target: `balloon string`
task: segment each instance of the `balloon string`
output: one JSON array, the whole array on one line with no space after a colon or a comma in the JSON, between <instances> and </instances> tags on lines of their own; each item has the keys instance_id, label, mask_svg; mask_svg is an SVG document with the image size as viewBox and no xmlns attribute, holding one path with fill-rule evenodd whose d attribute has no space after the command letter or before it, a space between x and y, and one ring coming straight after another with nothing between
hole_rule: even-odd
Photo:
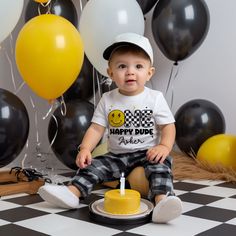
<instances>
[{"instance_id":1,"label":"balloon string","mask_svg":"<svg viewBox=\"0 0 236 236\"><path fill-rule=\"evenodd\" d=\"M30 95L30 101L33 108L34 110L35 106L32 98Z\"/></svg>"},{"instance_id":2,"label":"balloon string","mask_svg":"<svg viewBox=\"0 0 236 236\"><path fill-rule=\"evenodd\" d=\"M30 97L30 101L32 106L35 113L34 116L35 114L34 118L35 122L36 134L36 141L38 146L40 146L39 138L38 125L38 115L36 110L35 109L35 105L33 100L31 96Z\"/></svg>"},{"instance_id":3,"label":"balloon string","mask_svg":"<svg viewBox=\"0 0 236 236\"><path fill-rule=\"evenodd\" d=\"M25 83L26 82L24 82L21 84L17 90L16 86L15 77L14 75L13 64L8 53L3 46L2 50L3 49L5 55L10 66L10 70L12 83L14 88L14 93L16 94L21 90ZM25 147L26 147L26 151L25 152L24 157L21 163L22 167L23 169L24 167L24 163L28 155L27 153L28 151L28 145L29 147L28 142L29 142L28 139L27 139ZM12 55L14 54L13 45L13 40L12 33L10 33L9 37L10 47L10 51ZM0 48L1 50L1 46Z\"/></svg>"},{"instance_id":4,"label":"balloon string","mask_svg":"<svg viewBox=\"0 0 236 236\"><path fill-rule=\"evenodd\" d=\"M96 75L96 79L98 91L99 99L100 101L101 96L101 92L99 75L97 71L96 72L95 68L93 68L93 73L97 74ZM98 101L96 104L97 106Z\"/></svg>"},{"instance_id":5,"label":"balloon string","mask_svg":"<svg viewBox=\"0 0 236 236\"><path fill-rule=\"evenodd\" d=\"M169 89L172 77L173 71L173 69L174 65L172 65L171 71L168 81L167 87L165 92L166 96Z\"/></svg>"},{"instance_id":6,"label":"balloon string","mask_svg":"<svg viewBox=\"0 0 236 236\"><path fill-rule=\"evenodd\" d=\"M192 147L190 147L190 152L188 154L191 158L196 159L196 155L197 157L196 153Z\"/></svg>"},{"instance_id":7,"label":"balloon string","mask_svg":"<svg viewBox=\"0 0 236 236\"><path fill-rule=\"evenodd\" d=\"M41 15L41 11L40 8L42 5L45 9L47 6L47 12L46 10L45 14L50 14L51 12L51 0L47 1L49 2L43 3L38 4L38 15Z\"/></svg>"},{"instance_id":8,"label":"balloon string","mask_svg":"<svg viewBox=\"0 0 236 236\"><path fill-rule=\"evenodd\" d=\"M108 77L102 77L104 78L103 83L106 85L108 85L110 91L110 87L112 83L112 79Z\"/></svg>"},{"instance_id":9,"label":"balloon string","mask_svg":"<svg viewBox=\"0 0 236 236\"><path fill-rule=\"evenodd\" d=\"M60 102L61 107L60 111L61 111L62 116L66 116L67 110L66 104L64 100L64 96L62 94Z\"/></svg>"},{"instance_id":10,"label":"balloon string","mask_svg":"<svg viewBox=\"0 0 236 236\"><path fill-rule=\"evenodd\" d=\"M79 4L80 6L80 10L82 13L83 7L82 0L80 0Z\"/></svg>"},{"instance_id":11,"label":"balloon string","mask_svg":"<svg viewBox=\"0 0 236 236\"><path fill-rule=\"evenodd\" d=\"M48 111L45 116L42 117L43 121L44 120L48 117L51 112L53 108L53 103L52 103Z\"/></svg>"},{"instance_id":12,"label":"balloon string","mask_svg":"<svg viewBox=\"0 0 236 236\"><path fill-rule=\"evenodd\" d=\"M24 169L25 167L25 161L27 157L28 156L27 151L25 152L27 153L25 153L23 158L21 162L21 168ZM29 150L28 149L29 145L29 139L27 139L26 144L25 148L26 146L26 150Z\"/></svg>"},{"instance_id":13,"label":"balloon string","mask_svg":"<svg viewBox=\"0 0 236 236\"><path fill-rule=\"evenodd\" d=\"M14 94L18 94L18 93L22 88L24 86L25 82L23 82L17 89L16 86L15 78L14 74L13 65L11 60L6 50L3 47L4 53L9 63L10 67L11 78L14 89ZM10 34L10 45L12 56L13 54L13 47L12 43L13 37L12 39L12 34Z\"/></svg>"},{"instance_id":14,"label":"balloon string","mask_svg":"<svg viewBox=\"0 0 236 236\"><path fill-rule=\"evenodd\" d=\"M167 87L165 94L167 95L168 92L171 85L171 97L170 108L172 108L174 100L174 87L173 85L175 80L177 76L179 71L179 67L177 67L177 69L174 76L173 75L174 67L178 66L178 64L176 63L175 62L172 66L168 82Z\"/></svg>"},{"instance_id":15,"label":"balloon string","mask_svg":"<svg viewBox=\"0 0 236 236\"><path fill-rule=\"evenodd\" d=\"M55 121L56 125L56 128L57 126L55 134L51 142L50 143L49 147L48 148L48 152L51 147L52 149L52 146L54 143L58 133L58 126L59 128L58 122L55 116L56 115L52 115L52 116Z\"/></svg>"},{"instance_id":16,"label":"balloon string","mask_svg":"<svg viewBox=\"0 0 236 236\"><path fill-rule=\"evenodd\" d=\"M94 108L95 110L96 102L96 87L94 75L94 71L93 72L93 79L92 77L93 85L93 102ZM93 69L94 70L94 66Z\"/></svg>"},{"instance_id":17,"label":"balloon string","mask_svg":"<svg viewBox=\"0 0 236 236\"><path fill-rule=\"evenodd\" d=\"M51 0L49 0L45 3L40 3L41 5L45 7L49 5L51 2Z\"/></svg>"},{"instance_id":18,"label":"balloon string","mask_svg":"<svg viewBox=\"0 0 236 236\"><path fill-rule=\"evenodd\" d=\"M13 64L8 53L3 46L2 50L3 49L5 55L10 66L10 70L12 83L14 88L14 93L17 94L23 86L22 84L17 90L16 86L15 77L14 75ZM10 49L12 56L14 52L13 47L13 38L11 33L9 38L10 42Z\"/></svg>"},{"instance_id":19,"label":"balloon string","mask_svg":"<svg viewBox=\"0 0 236 236\"><path fill-rule=\"evenodd\" d=\"M58 129L59 127L58 122L54 114L52 114L52 118L53 118L56 124L56 130L53 138L49 144L47 152L48 154L50 151L51 149L52 151L52 147L57 137L58 133ZM51 173L50 174L52 179L55 179L55 176L57 176L57 174L53 174L53 171L55 168L51 166L49 166L46 168L51 170Z\"/></svg>"},{"instance_id":20,"label":"balloon string","mask_svg":"<svg viewBox=\"0 0 236 236\"><path fill-rule=\"evenodd\" d=\"M31 96L30 97L30 101L34 111L34 117L36 132L36 148L35 146L36 154L36 158L39 158L41 163L45 162L45 159L43 159L43 155L41 151L41 147L40 147L41 145L39 132L38 125L38 114L36 109L35 109L36 107L33 100Z\"/></svg>"},{"instance_id":21,"label":"balloon string","mask_svg":"<svg viewBox=\"0 0 236 236\"><path fill-rule=\"evenodd\" d=\"M11 32L9 37L10 41L9 39L10 42L10 46L12 56L14 54L13 43L13 37Z\"/></svg>"},{"instance_id":22,"label":"balloon string","mask_svg":"<svg viewBox=\"0 0 236 236\"><path fill-rule=\"evenodd\" d=\"M19 94L18 93L22 88L25 84L25 82L22 82L22 83L16 91L15 94Z\"/></svg>"},{"instance_id":23,"label":"balloon string","mask_svg":"<svg viewBox=\"0 0 236 236\"><path fill-rule=\"evenodd\" d=\"M171 98L171 109L173 107L174 97L174 82L177 76L179 71L179 67L178 67L175 75L173 79L171 90L172 91Z\"/></svg>"},{"instance_id":24,"label":"balloon string","mask_svg":"<svg viewBox=\"0 0 236 236\"><path fill-rule=\"evenodd\" d=\"M38 125L38 114L36 110L35 112L35 119L36 133L36 138L37 144L41 145L40 144L39 142L39 138Z\"/></svg>"},{"instance_id":25,"label":"balloon string","mask_svg":"<svg viewBox=\"0 0 236 236\"><path fill-rule=\"evenodd\" d=\"M100 84L103 85L103 84L108 86L109 88L110 91L110 87L112 83L112 79L108 77L104 76L102 76Z\"/></svg>"},{"instance_id":26,"label":"balloon string","mask_svg":"<svg viewBox=\"0 0 236 236\"><path fill-rule=\"evenodd\" d=\"M13 65L11 60L6 50L3 48L4 52L5 55L9 63L10 67L11 77L14 89L15 92L16 90L16 86L13 70Z\"/></svg>"}]
</instances>

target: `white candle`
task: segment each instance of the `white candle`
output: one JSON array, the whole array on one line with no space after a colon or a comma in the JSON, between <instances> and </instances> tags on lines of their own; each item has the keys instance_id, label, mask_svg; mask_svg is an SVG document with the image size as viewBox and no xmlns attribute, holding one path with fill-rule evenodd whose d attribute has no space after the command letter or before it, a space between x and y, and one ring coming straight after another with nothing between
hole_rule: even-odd
<instances>
[{"instance_id":1,"label":"white candle","mask_svg":"<svg viewBox=\"0 0 236 236\"><path fill-rule=\"evenodd\" d=\"M120 179L120 195L125 195L125 180L124 173L123 171Z\"/></svg>"}]
</instances>

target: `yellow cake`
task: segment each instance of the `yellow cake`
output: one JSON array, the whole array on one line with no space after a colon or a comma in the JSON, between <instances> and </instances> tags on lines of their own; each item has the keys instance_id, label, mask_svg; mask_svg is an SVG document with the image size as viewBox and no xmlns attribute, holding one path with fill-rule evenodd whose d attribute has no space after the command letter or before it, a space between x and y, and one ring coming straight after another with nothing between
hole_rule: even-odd
<instances>
[{"instance_id":1,"label":"yellow cake","mask_svg":"<svg viewBox=\"0 0 236 236\"><path fill-rule=\"evenodd\" d=\"M113 189L115 190L110 190L105 193L104 204L104 210L109 213L114 214L122 214L120 215L133 214L139 212L140 208L140 201L141 197L139 192L135 190L125 189L125 194L123 195L120 194L120 190L118 189Z\"/></svg>"}]
</instances>

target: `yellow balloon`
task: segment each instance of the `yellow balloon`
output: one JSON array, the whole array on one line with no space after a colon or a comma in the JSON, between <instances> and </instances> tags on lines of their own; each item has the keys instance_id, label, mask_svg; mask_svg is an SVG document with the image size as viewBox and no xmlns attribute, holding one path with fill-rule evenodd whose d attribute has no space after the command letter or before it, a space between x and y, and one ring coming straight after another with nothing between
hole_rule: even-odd
<instances>
[{"instance_id":1,"label":"yellow balloon","mask_svg":"<svg viewBox=\"0 0 236 236\"><path fill-rule=\"evenodd\" d=\"M19 33L16 42L15 56L18 69L22 77L29 86L37 95L47 99L54 99L62 95L72 84L76 79L82 67L84 56L84 49L81 37L77 29L67 20L63 17L51 14L44 14L33 18L25 24Z\"/></svg>"},{"instance_id":2,"label":"yellow balloon","mask_svg":"<svg viewBox=\"0 0 236 236\"><path fill-rule=\"evenodd\" d=\"M42 3L46 3L50 0L34 0L35 2Z\"/></svg>"},{"instance_id":3,"label":"yellow balloon","mask_svg":"<svg viewBox=\"0 0 236 236\"><path fill-rule=\"evenodd\" d=\"M209 163L210 165L217 166L219 165L223 167L236 169L236 136L224 134L218 134L220 135L215 135L206 140L200 147L197 154L197 159L200 161Z\"/></svg>"}]
</instances>

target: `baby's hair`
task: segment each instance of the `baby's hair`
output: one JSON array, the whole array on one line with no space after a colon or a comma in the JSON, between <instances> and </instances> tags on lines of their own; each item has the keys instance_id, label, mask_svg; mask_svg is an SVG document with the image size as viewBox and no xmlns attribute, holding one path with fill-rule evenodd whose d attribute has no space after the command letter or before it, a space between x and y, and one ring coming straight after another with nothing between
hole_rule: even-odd
<instances>
[{"instance_id":1,"label":"baby's hair","mask_svg":"<svg viewBox=\"0 0 236 236\"><path fill-rule=\"evenodd\" d=\"M150 58L146 52L141 48L133 44L128 44L127 42L127 44L119 46L113 50L113 52L111 54L109 60L109 64L112 59L114 55L121 55L127 53L131 53L135 54L140 55L146 59L149 59L147 60L151 61Z\"/></svg>"}]
</instances>

